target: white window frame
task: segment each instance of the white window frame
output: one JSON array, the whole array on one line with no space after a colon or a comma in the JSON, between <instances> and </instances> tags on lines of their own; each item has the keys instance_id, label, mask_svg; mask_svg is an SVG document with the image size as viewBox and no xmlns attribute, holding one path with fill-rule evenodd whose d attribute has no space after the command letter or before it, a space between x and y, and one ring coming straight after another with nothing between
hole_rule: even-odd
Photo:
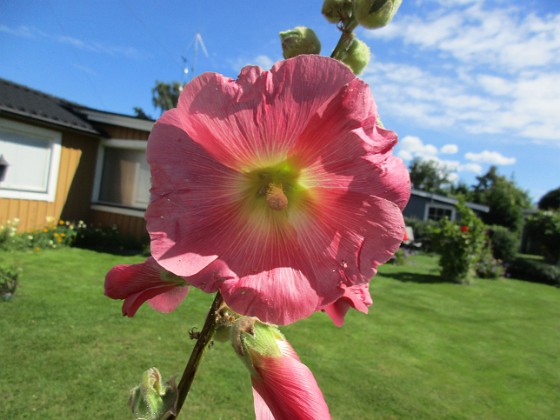
<instances>
[{"instance_id":1,"label":"white window frame","mask_svg":"<svg viewBox=\"0 0 560 420\"><path fill-rule=\"evenodd\" d=\"M429 210L432 208L447 210L451 210L451 216L450 221L455 221L456 217L456 210L454 206L434 203L427 203L425 207L425 211L424 218L425 221L430 220L429 217Z\"/></svg>"},{"instance_id":2,"label":"white window frame","mask_svg":"<svg viewBox=\"0 0 560 420\"><path fill-rule=\"evenodd\" d=\"M102 202L99 199L104 160L106 148L113 148L143 151L145 152L147 147L147 140L106 139L104 139L99 143L92 197L92 202L91 209L94 210L138 217L143 217L146 209L137 209L110 203ZM135 183L135 189L138 184Z\"/></svg>"},{"instance_id":3,"label":"white window frame","mask_svg":"<svg viewBox=\"0 0 560 420\"><path fill-rule=\"evenodd\" d=\"M14 121L0 118L0 130L7 131L27 137L46 142L50 145L50 159L45 191L38 192L13 189L4 189L0 184L0 198L5 198L54 202L56 195L59 170L62 146L61 147L62 134L59 132ZM8 171L10 170L8 165Z\"/></svg>"}]
</instances>

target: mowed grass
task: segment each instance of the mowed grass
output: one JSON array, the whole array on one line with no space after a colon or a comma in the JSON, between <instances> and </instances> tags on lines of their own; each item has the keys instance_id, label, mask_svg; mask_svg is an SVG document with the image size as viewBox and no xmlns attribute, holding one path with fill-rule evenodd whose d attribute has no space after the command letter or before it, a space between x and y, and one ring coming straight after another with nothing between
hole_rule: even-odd
<instances>
[{"instance_id":1,"label":"mowed grass","mask_svg":"<svg viewBox=\"0 0 560 420\"><path fill-rule=\"evenodd\" d=\"M334 327L326 315L320 313L282 330L302 358L313 371L335 419L451 418L456 419L557 419L560 412L560 289L511 279L479 280L472 286L462 286L439 281L435 257L419 255L411 258L406 266L384 265L372 283L374 302L369 315L350 312L343 328ZM165 377L180 375L193 343L188 337L189 328L201 327L212 298L194 289L176 312L164 315L143 306L132 320L120 316L120 303L103 296L104 274L115 264L140 262L142 257L123 257L77 249L63 249L36 253L1 254L0 262L17 262L23 269L20 287L11 302L0 303L0 419L125 419L130 418L127 402L129 389L138 383L144 370L156 365ZM206 354L181 417L185 419L254 419L249 375L228 344L216 343Z\"/></svg>"}]
</instances>

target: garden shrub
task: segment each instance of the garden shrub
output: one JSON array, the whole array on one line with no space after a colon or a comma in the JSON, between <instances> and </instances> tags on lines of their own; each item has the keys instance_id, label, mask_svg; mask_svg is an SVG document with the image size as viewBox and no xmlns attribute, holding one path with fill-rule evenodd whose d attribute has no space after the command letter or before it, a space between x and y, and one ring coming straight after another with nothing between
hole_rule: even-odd
<instances>
[{"instance_id":1,"label":"garden shrub","mask_svg":"<svg viewBox=\"0 0 560 420\"><path fill-rule=\"evenodd\" d=\"M140 240L120 234L116 226L109 227L89 226L82 221L77 222L65 221L55 221L49 218L45 227L31 232L17 233L18 218L7 222L4 226L0 226L0 249L10 251L20 251L28 249L39 251L45 249L56 249L62 247L72 246L106 252L125 254L134 254L142 252L148 242L147 235L145 240Z\"/></svg>"},{"instance_id":2,"label":"garden shrub","mask_svg":"<svg viewBox=\"0 0 560 420\"><path fill-rule=\"evenodd\" d=\"M18 278L21 270L14 266L0 266L0 301L6 301L11 300L18 286Z\"/></svg>"},{"instance_id":3,"label":"garden shrub","mask_svg":"<svg viewBox=\"0 0 560 420\"><path fill-rule=\"evenodd\" d=\"M519 245L519 239L517 234L502 226L496 225L488 226L488 235L490 242L491 249L493 257L506 263L512 262L518 253Z\"/></svg>"},{"instance_id":4,"label":"garden shrub","mask_svg":"<svg viewBox=\"0 0 560 420\"><path fill-rule=\"evenodd\" d=\"M11 251L19 251L27 249L39 250L46 249L55 249L72 245L77 235L77 231L80 227L80 224L77 225L72 222L61 220L57 222L49 218L45 227L31 232L17 233L17 227L19 223L19 219L15 218L4 225L0 227L0 249Z\"/></svg>"},{"instance_id":5,"label":"garden shrub","mask_svg":"<svg viewBox=\"0 0 560 420\"><path fill-rule=\"evenodd\" d=\"M458 213L460 217L460 223L450 221L446 218L441 220L438 226L432 230L433 245L440 256L439 263L441 270L441 275L444 279L463 284L470 284L475 273L475 264L478 260L486 240L485 227L482 221L475 215L473 211L466 207L462 201L457 206Z\"/></svg>"},{"instance_id":6,"label":"garden shrub","mask_svg":"<svg viewBox=\"0 0 560 420\"><path fill-rule=\"evenodd\" d=\"M475 270L477 277L481 278L490 279L496 279L504 275L504 269L501 260L495 258L493 254L492 249L490 242L487 242L483 247L480 253L478 258L475 263Z\"/></svg>"},{"instance_id":7,"label":"garden shrub","mask_svg":"<svg viewBox=\"0 0 560 420\"><path fill-rule=\"evenodd\" d=\"M439 224L435 221L431 220L424 221L417 218L406 217L405 222L406 226L412 227L414 235L414 241L422 244L422 251L429 252L434 251L431 243L432 239L432 230Z\"/></svg>"},{"instance_id":8,"label":"garden shrub","mask_svg":"<svg viewBox=\"0 0 560 420\"><path fill-rule=\"evenodd\" d=\"M143 241L129 236L121 235L116 224L110 227L96 226L92 225L88 226L84 225L78 232L74 246L76 247L111 253L124 254L134 254L143 252L147 239Z\"/></svg>"},{"instance_id":9,"label":"garden shrub","mask_svg":"<svg viewBox=\"0 0 560 420\"><path fill-rule=\"evenodd\" d=\"M513 278L552 285L560 286L560 267L540 261L532 259L528 259L523 257L517 257L507 269L508 276Z\"/></svg>"},{"instance_id":10,"label":"garden shrub","mask_svg":"<svg viewBox=\"0 0 560 420\"><path fill-rule=\"evenodd\" d=\"M537 241L539 244L546 262L553 264L560 264L560 211L540 211L530 216L527 221L527 232L529 232L530 239Z\"/></svg>"}]
</instances>

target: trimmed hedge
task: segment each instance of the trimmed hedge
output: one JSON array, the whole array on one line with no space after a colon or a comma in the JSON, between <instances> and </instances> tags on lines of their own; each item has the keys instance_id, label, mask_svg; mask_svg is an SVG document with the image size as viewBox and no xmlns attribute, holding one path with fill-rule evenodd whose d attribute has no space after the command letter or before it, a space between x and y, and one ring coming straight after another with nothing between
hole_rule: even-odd
<instances>
[{"instance_id":1,"label":"trimmed hedge","mask_svg":"<svg viewBox=\"0 0 560 420\"><path fill-rule=\"evenodd\" d=\"M521 257L516 257L507 270L508 276L513 278L535 282L553 285L560 287L560 267L555 265L549 264L538 260L534 260Z\"/></svg>"}]
</instances>

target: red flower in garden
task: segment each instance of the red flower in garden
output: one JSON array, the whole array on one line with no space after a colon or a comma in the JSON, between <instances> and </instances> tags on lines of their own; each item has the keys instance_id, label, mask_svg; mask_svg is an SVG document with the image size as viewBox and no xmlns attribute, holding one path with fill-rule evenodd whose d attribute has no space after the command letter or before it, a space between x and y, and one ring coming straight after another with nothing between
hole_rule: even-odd
<instances>
[{"instance_id":1,"label":"red flower in garden","mask_svg":"<svg viewBox=\"0 0 560 420\"><path fill-rule=\"evenodd\" d=\"M464 232L465 233L469 231L469 230L468 226L464 225L460 226L461 233L462 232Z\"/></svg>"},{"instance_id":2,"label":"red flower in garden","mask_svg":"<svg viewBox=\"0 0 560 420\"><path fill-rule=\"evenodd\" d=\"M220 290L227 305L240 314L255 316L266 322L285 324L301 319L341 298L350 286L366 284L376 272L376 267L388 260L399 247L404 235L402 211L410 196L409 174L401 160L390 155L398 136L377 125L377 110L368 86L338 61L318 56L299 56L279 63L268 72L252 66L243 68L237 81L212 73L203 74L184 87L177 108L166 112L156 123L148 141L147 156L152 175L151 201L146 213L152 255L160 266L207 292Z\"/></svg>"}]
</instances>

